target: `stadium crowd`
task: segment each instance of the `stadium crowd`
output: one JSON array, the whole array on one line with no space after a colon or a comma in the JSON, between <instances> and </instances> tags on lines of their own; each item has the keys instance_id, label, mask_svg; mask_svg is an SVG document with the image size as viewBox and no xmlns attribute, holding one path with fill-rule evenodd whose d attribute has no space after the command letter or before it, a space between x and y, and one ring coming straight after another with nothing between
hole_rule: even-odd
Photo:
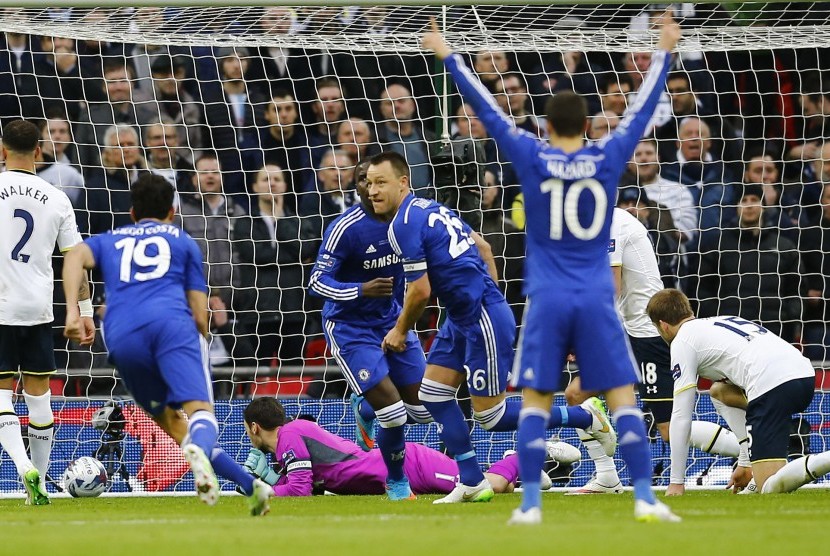
<instances>
[{"instance_id":1,"label":"stadium crowd","mask_svg":"<svg viewBox=\"0 0 830 556\"><path fill-rule=\"evenodd\" d=\"M412 186L418 196L441 197L431 160L441 146L432 60L423 54L315 51L292 48L171 47L7 33L0 37L0 125L20 117L38 122L43 133L38 175L69 194L82 234L97 234L130 222L129 186L145 171L163 176L177 189L178 223L201 245L210 293L213 365L300 365L309 354L309 340L320 337L320 302L306 293L307 278L326 225L355 202L354 165L386 149L404 154L412 169ZM693 301L700 316L730 313L758 322L797 345L813 360L830 359L830 147L830 79L820 76L829 54L816 49L693 54L677 56L658 109L622 180L617 204L633 213L651 232L666 287L680 287ZM521 130L543 136L543 104L551 93L571 89L585 95L592 113L586 139L598 142L618 125L650 64L651 53L544 53L484 51L471 55L471 66ZM451 98L451 135L476 142L475 161L483 167L480 209L461 213L492 245L508 300L519 318L522 312L523 202L511 164L502 156L469 105ZM354 25L366 32L390 33L384 9L298 13L286 7L263 9L261 33L332 34Z\"/></svg>"}]
</instances>

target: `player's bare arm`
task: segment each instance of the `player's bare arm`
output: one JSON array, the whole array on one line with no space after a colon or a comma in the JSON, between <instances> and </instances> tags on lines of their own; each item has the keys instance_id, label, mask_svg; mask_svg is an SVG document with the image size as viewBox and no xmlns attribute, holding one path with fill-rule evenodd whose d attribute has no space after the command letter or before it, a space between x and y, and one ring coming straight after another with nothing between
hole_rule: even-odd
<instances>
[{"instance_id":1,"label":"player's bare arm","mask_svg":"<svg viewBox=\"0 0 830 556\"><path fill-rule=\"evenodd\" d=\"M681 37L681 29L679 24L674 19L671 11L667 10L662 16L660 38L657 45L657 48L671 52L675 48Z\"/></svg>"},{"instance_id":2,"label":"player's bare arm","mask_svg":"<svg viewBox=\"0 0 830 556\"><path fill-rule=\"evenodd\" d=\"M188 304L192 312L197 328L202 336L207 337L209 333L209 316L207 295L203 292L198 290L187 290L187 296Z\"/></svg>"},{"instance_id":3,"label":"player's bare arm","mask_svg":"<svg viewBox=\"0 0 830 556\"><path fill-rule=\"evenodd\" d=\"M67 252L64 259L64 265L62 275L64 292L67 304L67 311L64 336L76 342L88 341L88 334L86 330L86 326L81 318L78 303L81 292L82 285L87 282L87 300L89 296L86 270L95 267L95 261L91 250L85 243L80 243Z\"/></svg>"},{"instance_id":4,"label":"player's bare arm","mask_svg":"<svg viewBox=\"0 0 830 556\"><path fill-rule=\"evenodd\" d=\"M489 243L485 240L478 233L474 232L471 235L480 254L482 259L487 266L490 277L497 283L499 279L498 273L492 249Z\"/></svg>"},{"instance_id":5,"label":"player's bare arm","mask_svg":"<svg viewBox=\"0 0 830 556\"><path fill-rule=\"evenodd\" d=\"M400 352L405 349L407 332L414 328L415 324L422 314L431 296L431 287L427 273L416 280L407 284L403 307L395 326L387 334L382 343L383 351L390 350Z\"/></svg>"},{"instance_id":6,"label":"player's bare arm","mask_svg":"<svg viewBox=\"0 0 830 556\"><path fill-rule=\"evenodd\" d=\"M89 281L86 270L83 275L79 293L79 309L86 309L81 316L82 333L79 341L80 345L85 346L92 345L95 338L95 326L93 318L88 313L92 311L91 293Z\"/></svg>"}]
</instances>

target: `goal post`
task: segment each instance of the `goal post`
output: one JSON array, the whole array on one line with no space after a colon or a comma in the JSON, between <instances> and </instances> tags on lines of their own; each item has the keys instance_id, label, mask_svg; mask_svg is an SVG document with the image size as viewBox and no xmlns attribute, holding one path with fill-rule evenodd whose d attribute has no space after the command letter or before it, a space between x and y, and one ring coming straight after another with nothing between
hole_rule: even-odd
<instances>
[{"instance_id":1,"label":"goal post","mask_svg":"<svg viewBox=\"0 0 830 556\"><path fill-rule=\"evenodd\" d=\"M0 126L20 117L43 123L41 175L70 195L83 233L99 233L128 221L125 192L136 175L148 171L164 176L177 188L178 221L199 242L212 295L211 354L222 446L240 462L247 452L241 411L253 395L279 395L290 415L306 415L345 438L353 435L347 385L321 339L320 302L305 287L325 226L356 199L350 186L354 164L384 149L398 149L410 162L417 194L435 196L434 155L450 138L469 138L476 146L474 165L481 170L481 206L466 207L493 249L508 299L518 319L522 315L523 206L514 171L434 59L419 47L431 16L519 126L545 136L544 101L558 91L572 89L585 95L591 110L589 138L596 139L615 127L642 79L657 39L650 20L662 7L632 2L495 1L467 2L303 0L286 5L250 0L199 1L147 0L129 6L113 1L57 0L49 3L0 0ZM703 314L725 312L763 323L804 349L821 372L815 400L794 430L793 442L814 452L830 449L828 400L823 368L829 342L830 196L823 195L830 173L830 104L830 3L673 3L684 31L670 81L651 126L656 161L643 154L628 167L620 199L651 229L665 283L683 288ZM98 454L116 472L112 491L185 492L192 487L177 451L127 397L100 341L91 351L63 342L59 286L54 333L60 365L52 384L57 427L50 476L58 480L71 459ZM695 451L689 475L698 486L719 485L731 461ZM492 463L514 446L514 434L486 433L475 426L472 439L483 463ZM761 194L763 232L753 244L741 230L747 192ZM92 426L93 415L114 397L130 423L122 430ZM0 494L23 491L9 457L0 452ZM658 484L668 483L668 447L656 438L652 445ZM592 464L583 459L556 484L579 487L591 476ZM440 446L435 425L410 426L408 440ZM427 347L440 315L434 307L418 328ZM697 419L719 421L704 390L697 404ZM278 206L281 217L266 223L261 214ZM560 439L579 445L572 430L562 430ZM27 411L21 399L16 408L24 424ZM208 175L221 170L220 189Z\"/></svg>"}]
</instances>

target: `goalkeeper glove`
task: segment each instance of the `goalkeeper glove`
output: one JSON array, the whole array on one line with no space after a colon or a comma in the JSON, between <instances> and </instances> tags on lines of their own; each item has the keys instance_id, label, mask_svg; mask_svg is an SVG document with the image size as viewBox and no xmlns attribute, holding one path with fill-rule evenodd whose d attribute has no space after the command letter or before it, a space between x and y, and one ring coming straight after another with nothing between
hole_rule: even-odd
<instances>
[{"instance_id":1,"label":"goalkeeper glove","mask_svg":"<svg viewBox=\"0 0 830 556\"><path fill-rule=\"evenodd\" d=\"M243 466L249 473L261 479L268 484L272 486L276 484L280 479L280 475L270 467L266 454L257 448L252 448L249 453L247 458Z\"/></svg>"}]
</instances>

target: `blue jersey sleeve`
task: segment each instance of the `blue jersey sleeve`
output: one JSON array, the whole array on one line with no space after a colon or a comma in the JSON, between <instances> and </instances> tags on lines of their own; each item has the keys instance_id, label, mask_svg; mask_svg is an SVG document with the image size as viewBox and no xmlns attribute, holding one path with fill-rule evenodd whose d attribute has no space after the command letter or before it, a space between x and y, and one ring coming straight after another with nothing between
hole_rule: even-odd
<instances>
[{"instance_id":1,"label":"blue jersey sleeve","mask_svg":"<svg viewBox=\"0 0 830 556\"><path fill-rule=\"evenodd\" d=\"M202 254L196 242L182 231L182 237L185 238L188 258L185 269L185 291L200 291L206 293L209 291L203 271Z\"/></svg>"},{"instance_id":2,"label":"blue jersey sleeve","mask_svg":"<svg viewBox=\"0 0 830 556\"><path fill-rule=\"evenodd\" d=\"M653 115L661 96L665 89L666 80L671 61L671 54L667 51L659 50L654 52L649 69L637 94L635 101L628 109L621 123L614 131L599 143L607 155L617 157L623 166L631 157L639 141L642 137Z\"/></svg>"},{"instance_id":3,"label":"blue jersey sleeve","mask_svg":"<svg viewBox=\"0 0 830 556\"><path fill-rule=\"evenodd\" d=\"M351 247L351 243L347 228L344 234L331 233L336 229L335 222L327 228L314 266L309 281L309 290L311 294L336 302L354 300L362 294L362 283L339 282L335 277L343 262L348 258Z\"/></svg>"},{"instance_id":4,"label":"blue jersey sleeve","mask_svg":"<svg viewBox=\"0 0 830 556\"><path fill-rule=\"evenodd\" d=\"M402 218L396 216L389 228L388 237L394 251L401 259L404 271L404 275L407 282L415 281L425 274L427 269L426 255L423 244L422 235L425 223L424 212L420 210L408 210Z\"/></svg>"},{"instance_id":5,"label":"blue jersey sleeve","mask_svg":"<svg viewBox=\"0 0 830 556\"><path fill-rule=\"evenodd\" d=\"M100 266L102 244L101 239L101 235L95 235L86 239L84 242L90 249L92 252L94 261L96 262L96 266Z\"/></svg>"},{"instance_id":6,"label":"blue jersey sleeve","mask_svg":"<svg viewBox=\"0 0 830 556\"><path fill-rule=\"evenodd\" d=\"M511 119L504 114L491 94L465 64L459 54L453 54L444 60L445 65L452 76L458 89L465 101L472 106L477 116L481 120L489 134L493 137L498 147L519 170L525 166L525 162L534 160L541 144L540 139L525 130L516 127Z\"/></svg>"}]
</instances>

